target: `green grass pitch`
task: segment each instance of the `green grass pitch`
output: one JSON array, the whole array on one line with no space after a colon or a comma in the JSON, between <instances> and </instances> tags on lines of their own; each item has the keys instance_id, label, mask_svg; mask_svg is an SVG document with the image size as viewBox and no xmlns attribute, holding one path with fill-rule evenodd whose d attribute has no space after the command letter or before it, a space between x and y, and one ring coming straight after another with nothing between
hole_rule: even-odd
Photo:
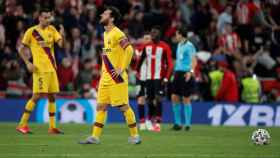
<instances>
[{"instance_id":1,"label":"green grass pitch","mask_svg":"<svg viewBox=\"0 0 280 158\"><path fill-rule=\"evenodd\" d=\"M280 128L267 128L272 137L272 142L270 145L262 146L253 145L250 139L252 132L258 128L250 127L216 127L196 125L192 127L191 132L181 131L170 131L170 125L164 125L161 133L154 133L146 131L140 133L143 141L141 145L131 145L127 143L128 131L125 124L110 124L106 125L101 138L101 144L97 145L78 145L78 141L87 137L90 133L91 127L87 125L67 124L58 126L65 131L64 135L47 135L48 124L30 124L34 134L30 135L21 135L15 131L16 123L0 123L0 158L45 158L49 157L56 158L140 158L210 158L280 158Z\"/></svg>"}]
</instances>

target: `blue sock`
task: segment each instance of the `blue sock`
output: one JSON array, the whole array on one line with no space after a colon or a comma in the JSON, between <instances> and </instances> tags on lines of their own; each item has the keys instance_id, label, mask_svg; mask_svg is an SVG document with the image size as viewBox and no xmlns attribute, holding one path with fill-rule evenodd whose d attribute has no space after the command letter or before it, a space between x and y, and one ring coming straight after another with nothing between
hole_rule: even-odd
<instances>
[{"instance_id":1,"label":"blue sock","mask_svg":"<svg viewBox=\"0 0 280 158\"><path fill-rule=\"evenodd\" d=\"M184 104L184 108L185 122L185 126L191 126L191 122L192 112L192 108L191 104Z\"/></svg>"},{"instance_id":2,"label":"blue sock","mask_svg":"<svg viewBox=\"0 0 280 158\"><path fill-rule=\"evenodd\" d=\"M173 103L172 107L173 109L174 119L174 123L177 125L181 125L182 124L181 121L181 105L178 103Z\"/></svg>"}]
</instances>

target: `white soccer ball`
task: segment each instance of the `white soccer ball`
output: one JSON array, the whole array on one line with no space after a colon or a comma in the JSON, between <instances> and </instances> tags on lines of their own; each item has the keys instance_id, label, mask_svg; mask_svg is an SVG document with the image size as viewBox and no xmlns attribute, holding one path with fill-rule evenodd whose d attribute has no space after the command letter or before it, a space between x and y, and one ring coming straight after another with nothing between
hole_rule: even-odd
<instances>
[{"instance_id":1,"label":"white soccer ball","mask_svg":"<svg viewBox=\"0 0 280 158\"><path fill-rule=\"evenodd\" d=\"M259 145L268 145L270 143L271 139L270 135L268 131L264 129L258 129L254 131L251 138L254 144Z\"/></svg>"}]
</instances>

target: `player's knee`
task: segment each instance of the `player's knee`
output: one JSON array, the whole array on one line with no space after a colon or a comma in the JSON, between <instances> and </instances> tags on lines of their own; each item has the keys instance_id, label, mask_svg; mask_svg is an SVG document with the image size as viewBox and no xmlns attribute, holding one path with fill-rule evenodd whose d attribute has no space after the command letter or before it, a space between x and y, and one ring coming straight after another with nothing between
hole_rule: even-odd
<instances>
[{"instance_id":1,"label":"player's knee","mask_svg":"<svg viewBox=\"0 0 280 158\"><path fill-rule=\"evenodd\" d=\"M183 103L186 104L190 104L191 100L190 97L183 97Z\"/></svg>"},{"instance_id":2,"label":"player's knee","mask_svg":"<svg viewBox=\"0 0 280 158\"><path fill-rule=\"evenodd\" d=\"M97 107L97 109L95 110L100 111L106 111L107 109L107 105L102 104L98 104Z\"/></svg>"},{"instance_id":3,"label":"player's knee","mask_svg":"<svg viewBox=\"0 0 280 158\"><path fill-rule=\"evenodd\" d=\"M48 101L51 102L55 102L55 97L52 93L51 95L48 95Z\"/></svg>"},{"instance_id":4,"label":"player's knee","mask_svg":"<svg viewBox=\"0 0 280 158\"><path fill-rule=\"evenodd\" d=\"M179 103L180 101L180 97L174 94L172 94L171 99L173 103Z\"/></svg>"},{"instance_id":5,"label":"player's knee","mask_svg":"<svg viewBox=\"0 0 280 158\"><path fill-rule=\"evenodd\" d=\"M153 104L153 99L151 98L147 98L147 103L149 104Z\"/></svg>"},{"instance_id":6,"label":"player's knee","mask_svg":"<svg viewBox=\"0 0 280 158\"><path fill-rule=\"evenodd\" d=\"M31 100L35 103L37 103L41 96L40 94L33 94Z\"/></svg>"},{"instance_id":7,"label":"player's knee","mask_svg":"<svg viewBox=\"0 0 280 158\"><path fill-rule=\"evenodd\" d=\"M155 100L156 104L160 102L161 102L162 97L158 95L155 97Z\"/></svg>"},{"instance_id":8,"label":"player's knee","mask_svg":"<svg viewBox=\"0 0 280 158\"><path fill-rule=\"evenodd\" d=\"M138 104L143 105L145 104L145 97L143 96L140 97L136 100L138 100Z\"/></svg>"}]
</instances>

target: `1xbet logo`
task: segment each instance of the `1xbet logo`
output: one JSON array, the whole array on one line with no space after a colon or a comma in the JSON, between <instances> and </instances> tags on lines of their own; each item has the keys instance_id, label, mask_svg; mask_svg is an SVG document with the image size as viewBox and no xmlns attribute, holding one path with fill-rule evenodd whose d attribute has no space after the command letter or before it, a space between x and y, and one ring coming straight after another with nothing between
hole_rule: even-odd
<instances>
[{"instance_id":1,"label":"1xbet logo","mask_svg":"<svg viewBox=\"0 0 280 158\"><path fill-rule=\"evenodd\" d=\"M280 126L280 106L275 106L275 107L263 105L258 105L254 106L248 105L240 105L240 106L229 104L217 104L208 111L208 116L211 120L211 124L214 125L224 125L239 126L243 126L247 125L254 126L262 125L269 126Z\"/></svg>"}]
</instances>

